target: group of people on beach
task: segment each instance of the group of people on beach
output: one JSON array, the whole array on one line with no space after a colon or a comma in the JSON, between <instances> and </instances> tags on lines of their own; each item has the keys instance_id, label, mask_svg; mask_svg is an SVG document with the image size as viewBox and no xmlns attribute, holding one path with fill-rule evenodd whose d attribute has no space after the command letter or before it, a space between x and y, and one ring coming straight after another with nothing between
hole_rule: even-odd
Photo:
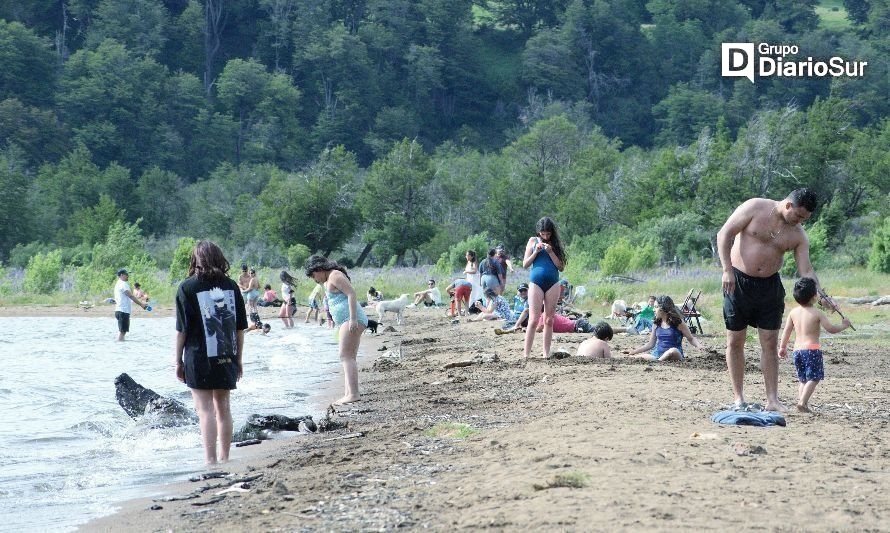
<instances>
[{"instance_id":1,"label":"group of people on beach","mask_svg":"<svg viewBox=\"0 0 890 533\"><path fill-rule=\"evenodd\" d=\"M835 303L821 294L818 279L809 258L809 241L801 225L817 209L817 197L811 189L803 188L794 191L781 201L757 198L746 201L732 213L718 234L717 243L722 268L723 308L726 331L726 358L736 409L750 408L743 393L744 369L744 348L748 327L757 327L767 400L764 410L785 410L778 397L778 358L786 356L790 335L795 334L793 356L800 387L796 409L808 413L808 401L816 385L824 376L819 338L820 327L834 334L852 326L846 317L840 325L832 324L824 313L812 307L816 301L834 309ZM476 290L472 279L478 270L484 295L489 303L480 318L514 320L509 328L495 330L499 333L525 330L524 357L530 356L536 332L543 332L543 357L550 357L553 331L578 331L577 322L554 313L563 288L559 286L559 273L565 268L566 256L555 223L547 216L538 221L535 234L527 241L522 266L530 269L529 283L520 285L517 291L518 305L511 311L502 296L506 271L497 263L498 250L492 250L484 265L475 266L475 252L468 250L466 273L470 290ZM626 354L661 361L676 361L684 358L682 341L685 337L695 348L703 348L684 322L682 314L668 295L650 296L653 314L647 342ZM777 339L783 320L785 292L778 274L786 251L793 251L800 277L794 288L794 297L799 305L788 317L781 342ZM595 337L581 344L577 355L611 356L607 342L614 332L603 323L594 325ZM467 284L456 281L450 287L457 302L455 313L459 314L467 292Z\"/></svg>"},{"instance_id":2,"label":"group of people on beach","mask_svg":"<svg viewBox=\"0 0 890 533\"><path fill-rule=\"evenodd\" d=\"M749 409L743 391L746 327L757 327L767 399L765 410L785 410L778 397L778 357L786 357L791 334L796 335L792 351L800 385L797 409L808 412L808 400L824 375L819 340L820 326L833 334L851 326L849 319L836 326L812 304L821 300L818 280L810 262L807 236L800 224L816 210L816 194L801 188L780 201L757 198L746 201L734 211L718 233L718 250L723 270L723 308L727 342L726 358L736 409ZM232 428L229 394L243 374L243 340L252 299L259 300L258 284L249 268L238 284L228 277L229 264L217 244L200 240L191 255L188 278L180 284L176 297L176 377L191 389L200 424L207 464L228 460ZM529 270L529 284L520 284L517 294L527 318L522 355L530 357L537 331L543 333L543 357L550 357L557 305L564 288L559 281L568 259L554 220L543 216L526 244L521 266ZM339 353L344 373L344 396L334 403L350 403L360 400L356 357L362 334L369 322L345 268L323 256L311 256L303 272L317 284L309 301L325 301L329 318L338 330ZM647 343L627 353L660 361L683 360L682 338L686 338L694 347L701 348L669 296L663 294L652 299L653 321ZM503 295L507 268L501 269L496 248L482 265L475 264L475 254L468 251L465 283L452 283L446 290L468 303L477 289L489 300L487 312L500 317L510 311ZM785 252L793 250L801 278L795 285L794 298L800 305L789 314L780 342L779 336L784 310L784 292L778 272ZM583 327L595 335L579 345L578 356L611 357L612 328L604 322ZM281 318L292 318L293 288L297 281L282 271Z\"/></svg>"}]
</instances>

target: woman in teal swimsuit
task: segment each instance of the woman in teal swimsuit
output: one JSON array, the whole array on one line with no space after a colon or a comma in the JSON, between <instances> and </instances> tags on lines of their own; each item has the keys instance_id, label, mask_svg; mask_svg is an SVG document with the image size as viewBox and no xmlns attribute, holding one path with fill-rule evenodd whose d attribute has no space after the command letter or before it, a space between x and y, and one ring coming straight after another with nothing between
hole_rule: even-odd
<instances>
[{"instance_id":1,"label":"woman in teal swimsuit","mask_svg":"<svg viewBox=\"0 0 890 533\"><path fill-rule=\"evenodd\" d=\"M358 375L356 358L362 334L368 323L367 316L358 304L356 295L345 268L335 262L321 256L311 256L306 264L305 274L316 282L324 285L329 304L329 310L334 322L339 329L339 353L345 376L345 396L333 403L344 404L359 401Z\"/></svg>"},{"instance_id":2,"label":"woman in teal swimsuit","mask_svg":"<svg viewBox=\"0 0 890 533\"><path fill-rule=\"evenodd\" d=\"M544 317L543 342L543 357L549 357L553 330L553 319L557 302L560 294L559 273L564 269L566 260L564 250L555 223L548 217L543 217L536 224L536 236L530 238L527 244L523 261L523 268L531 268L528 298L529 324L537 324L543 307ZM526 331L524 347L524 356L529 357L534 340L536 327L529 327Z\"/></svg>"}]
</instances>

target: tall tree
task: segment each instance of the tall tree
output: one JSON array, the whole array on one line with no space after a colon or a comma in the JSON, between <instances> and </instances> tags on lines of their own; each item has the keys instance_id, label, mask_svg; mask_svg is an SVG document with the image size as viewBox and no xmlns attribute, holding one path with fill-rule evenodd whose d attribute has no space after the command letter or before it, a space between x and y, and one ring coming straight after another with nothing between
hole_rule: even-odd
<instances>
[{"instance_id":1,"label":"tall tree","mask_svg":"<svg viewBox=\"0 0 890 533\"><path fill-rule=\"evenodd\" d=\"M210 96L212 87L214 68L215 63L221 42L221 36L226 22L224 17L223 0L204 0L204 24L203 28L204 36L204 90L208 97Z\"/></svg>"},{"instance_id":2,"label":"tall tree","mask_svg":"<svg viewBox=\"0 0 890 533\"><path fill-rule=\"evenodd\" d=\"M18 243L24 243L34 238L31 228L30 210L21 208L27 205L30 179L25 170L25 154L18 148L13 146L6 148L0 149L0 188L3 192L0 196L0 260L5 259L9 251Z\"/></svg>"},{"instance_id":3,"label":"tall tree","mask_svg":"<svg viewBox=\"0 0 890 533\"><path fill-rule=\"evenodd\" d=\"M260 210L258 217L265 234L282 245L304 244L313 252L320 252L326 255L340 248L354 233L360 221L360 214L355 202L358 185L358 167L354 154L347 152L342 146L322 152L317 161L304 171L298 174L276 173L260 196Z\"/></svg>"},{"instance_id":4,"label":"tall tree","mask_svg":"<svg viewBox=\"0 0 890 533\"><path fill-rule=\"evenodd\" d=\"M50 42L36 34L32 30L17 22L10 22L0 19L0 93L0 100L15 98L26 104L40 106L50 104L55 83L55 60Z\"/></svg>"},{"instance_id":5,"label":"tall tree","mask_svg":"<svg viewBox=\"0 0 890 533\"><path fill-rule=\"evenodd\" d=\"M364 216L372 228L372 232L367 236L369 240L377 241L384 249L392 252L397 265L404 265L406 252L417 249L434 235L435 227L428 215L429 187L434 176L434 170L421 145L415 141L405 139L394 145L388 156L373 163L359 195L359 200Z\"/></svg>"},{"instance_id":6,"label":"tall tree","mask_svg":"<svg viewBox=\"0 0 890 533\"><path fill-rule=\"evenodd\" d=\"M157 56L163 51L169 24L167 12L160 0L102 0L94 12L94 19L88 31L86 46L96 47L106 39L110 38L125 44L127 48L139 56Z\"/></svg>"}]
</instances>

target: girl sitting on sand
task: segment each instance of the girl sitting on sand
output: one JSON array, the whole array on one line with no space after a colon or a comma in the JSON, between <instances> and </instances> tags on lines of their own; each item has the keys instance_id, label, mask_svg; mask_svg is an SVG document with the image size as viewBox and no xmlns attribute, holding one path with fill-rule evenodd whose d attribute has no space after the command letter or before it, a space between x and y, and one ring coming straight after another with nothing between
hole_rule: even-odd
<instances>
[{"instance_id":1,"label":"girl sitting on sand","mask_svg":"<svg viewBox=\"0 0 890 533\"><path fill-rule=\"evenodd\" d=\"M660 361L678 361L684 358L682 339L687 338L692 345L698 348L703 348L699 342L691 333L671 298L665 294L656 298L654 324L647 343L627 354L632 356ZM652 352L642 354L650 350Z\"/></svg>"},{"instance_id":2,"label":"girl sitting on sand","mask_svg":"<svg viewBox=\"0 0 890 533\"><path fill-rule=\"evenodd\" d=\"M468 321L491 320L504 320L510 322L513 318L512 312L506 300L501 296L497 294L493 288L489 288L485 290L485 297L489 300L486 309L473 318L469 318Z\"/></svg>"}]
</instances>

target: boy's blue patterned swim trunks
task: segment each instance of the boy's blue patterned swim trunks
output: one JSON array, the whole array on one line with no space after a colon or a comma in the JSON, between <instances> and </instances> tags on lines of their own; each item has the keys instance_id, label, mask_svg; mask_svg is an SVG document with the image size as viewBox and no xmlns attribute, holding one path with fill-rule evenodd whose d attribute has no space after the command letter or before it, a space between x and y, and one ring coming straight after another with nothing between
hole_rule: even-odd
<instances>
[{"instance_id":1,"label":"boy's blue patterned swim trunks","mask_svg":"<svg viewBox=\"0 0 890 533\"><path fill-rule=\"evenodd\" d=\"M809 381L820 381L824 379L823 355L821 350L795 350L793 353L795 367L797 372L798 379L802 383Z\"/></svg>"}]
</instances>

